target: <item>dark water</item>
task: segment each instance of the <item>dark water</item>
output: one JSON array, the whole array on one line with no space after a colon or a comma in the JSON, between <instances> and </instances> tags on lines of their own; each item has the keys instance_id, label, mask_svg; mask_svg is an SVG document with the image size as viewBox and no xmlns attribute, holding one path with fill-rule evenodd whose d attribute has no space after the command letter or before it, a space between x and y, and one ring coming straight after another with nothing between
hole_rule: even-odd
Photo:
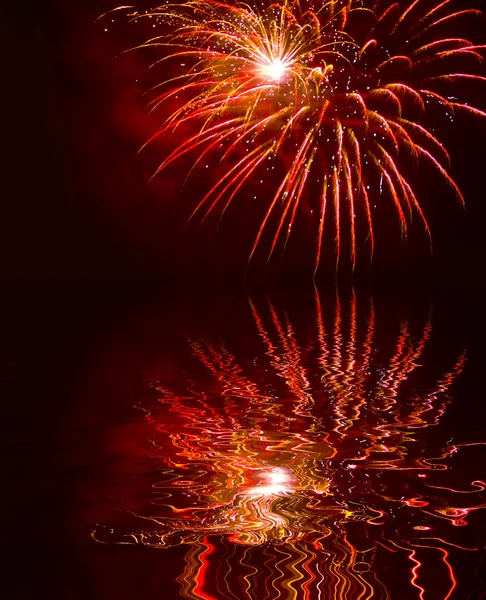
<instances>
[{"instance_id":1,"label":"dark water","mask_svg":"<svg viewBox=\"0 0 486 600\"><path fill-rule=\"evenodd\" d=\"M461 290L409 291L316 291L312 287L292 292L216 292L98 289L42 289L34 295L26 289L10 292L7 328L17 358L6 365L7 415L14 417L6 436L12 480L4 542L10 594L18 598L257 599L477 599L486 597L485 543L486 539L486 449L482 296Z\"/></svg>"}]
</instances>

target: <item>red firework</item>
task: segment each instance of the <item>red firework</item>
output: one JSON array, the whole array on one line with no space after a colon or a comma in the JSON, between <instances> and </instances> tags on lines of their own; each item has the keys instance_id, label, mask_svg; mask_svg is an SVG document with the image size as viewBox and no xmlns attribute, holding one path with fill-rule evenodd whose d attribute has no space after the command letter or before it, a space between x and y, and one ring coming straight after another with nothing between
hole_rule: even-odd
<instances>
[{"instance_id":1,"label":"red firework","mask_svg":"<svg viewBox=\"0 0 486 600\"><path fill-rule=\"evenodd\" d=\"M315 241L315 272L319 266L328 231L324 226L331 220L337 261L343 253L342 232L346 228L351 264L354 269L358 244L367 245L372 257L375 240L376 203L388 199L398 220L401 236L405 238L414 213L418 215L430 240L430 228L405 166L410 158L431 164L464 205L462 194L448 172L449 154L430 126L431 115L439 109L453 121L456 111L484 117L486 113L461 101L454 95L468 82L481 85L486 79L481 73L485 47L449 33L462 22L483 16L479 10L461 7L456 0L417 0L405 3L367 0L331 0L315 5L312 0L229 4L212 0L192 0L182 4L167 4L147 12L131 12L133 20L152 18L156 34L137 48L154 48L162 53L153 65L164 65L168 76L154 86L152 108L167 107L168 115L153 139L179 131L189 132L161 162L157 174L176 162L195 156L190 172L197 166L219 165L217 181L201 197L191 217L203 221L214 212L222 216L233 203L248 202L241 188L254 185L258 209L251 203L244 210L260 210L262 216L253 233L250 261L269 234L268 260L281 242L285 248L297 216L310 205L312 236ZM274 191L259 194L257 184L268 181Z\"/></svg>"}]
</instances>

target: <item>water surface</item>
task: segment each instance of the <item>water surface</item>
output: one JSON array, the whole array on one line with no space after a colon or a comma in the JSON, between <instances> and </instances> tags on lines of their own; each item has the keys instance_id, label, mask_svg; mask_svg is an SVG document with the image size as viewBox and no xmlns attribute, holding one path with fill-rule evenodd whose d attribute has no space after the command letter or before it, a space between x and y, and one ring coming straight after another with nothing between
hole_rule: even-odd
<instances>
[{"instance_id":1,"label":"water surface","mask_svg":"<svg viewBox=\"0 0 486 600\"><path fill-rule=\"evenodd\" d=\"M486 441L480 364L483 357L474 305L443 294L399 294L344 291L320 292L311 288L297 293L220 293L211 297L187 294L173 298L158 294L115 303L109 318L95 319L92 312L79 332L70 335L69 374L58 392L57 420L43 426L56 443L48 457L54 503L59 505L63 531L51 532L50 547L59 549L56 583L62 597L120 598L285 599L472 599L484 597L486 513Z\"/></svg>"}]
</instances>

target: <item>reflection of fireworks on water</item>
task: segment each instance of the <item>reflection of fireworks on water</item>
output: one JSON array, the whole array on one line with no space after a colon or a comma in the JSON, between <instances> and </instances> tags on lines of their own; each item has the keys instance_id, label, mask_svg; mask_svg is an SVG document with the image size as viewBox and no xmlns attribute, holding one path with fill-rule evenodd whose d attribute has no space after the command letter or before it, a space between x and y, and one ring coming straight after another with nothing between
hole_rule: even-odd
<instances>
[{"instance_id":1,"label":"reflection of fireworks on water","mask_svg":"<svg viewBox=\"0 0 486 600\"><path fill-rule=\"evenodd\" d=\"M367 244L373 254L375 217L383 209L381 196L387 196L398 218L401 235L405 237L414 212L418 214L429 236L429 225L406 173L417 158L433 167L463 202L462 196L447 172L449 155L435 134L430 118L439 109L452 122L456 111L485 116L483 112L457 100L457 86L486 81L481 74L483 46L450 33L482 14L478 10L466 9L453 0L417 0L399 4L391 1L330 0L314 5L313 0L226 4L210 0L194 0L181 4L167 4L146 13L132 13L133 19L152 18L157 35L140 46L162 52L154 66L164 65L165 79L155 86L154 108L165 105L171 114L155 137L176 131L191 131L161 163L158 172L191 155L198 166L216 168L217 181L193 210L204 220L213 212L223 215L247 181L275 183L274 191L249 201L247 210L263 215L255 231L250 259L264 239L264 231L270 230L269 259L280 243L286 245L299 212L308 205L316 244L316 270L322 254L325 226L335 233L337 259L341 252L341 231L346 231L353 266L358 243ZM329 213L333 225L326 225Z\"/></svg>"},{"instance_id":2,"label":"reflection of fireworks on water","mask_svg":"<svg viewBox=\"0 0 486 600\"><path fill-rule=\"evenodd\" d=\"M359 307L354 297L349 308L336 303L332 315L317 295L312 332L295 329L289 317L270 304L249 303L260 347L249 356L236 356L223 340L216 343L204 337L191 340L192 353L197 359L193 384L190 379L187 389L174 390L162 380L152 384L158 395L158 406L146 414L152 433L152 459L161 464L149 506L133 507L133 513L148 525L142 532L117 530L109 536L102 527L92 534L97 541L140 544L160 548L188 543L187 568L180 579L187 597L200 598L200 585L210 559L220 553L210 536L218 537L228 555L232 544L244 548L239 564L255 569L252 557L259 547L271 563L280 564L283 590L290 580L311 599L314 586L345 592L346 585L365 598L388 596L371 568L377 550L403 553L410 562L410 585L421 591L421 553L431 549L440 554L448 587L443 597L449 597L456 584L449 554L451 549L475 550L478 546L467 537L451 540L451 533L466 525L471 514L485 507L484 481L466 482L464 489L454 489L440 478L453 454L464 446L449 443L431 456L425 453L421 430L437 425L449 401L448 390L464 366L464 354L451 361L447 372L430 383L417 377L433 333L430 319L419 330L403 320L390 350L384 352L375 340L377 324L373 306ZM397 509L407 512L398 529L394 523ZM203 365L206 377L196 374Z\"/></svg>"}]
</instances>

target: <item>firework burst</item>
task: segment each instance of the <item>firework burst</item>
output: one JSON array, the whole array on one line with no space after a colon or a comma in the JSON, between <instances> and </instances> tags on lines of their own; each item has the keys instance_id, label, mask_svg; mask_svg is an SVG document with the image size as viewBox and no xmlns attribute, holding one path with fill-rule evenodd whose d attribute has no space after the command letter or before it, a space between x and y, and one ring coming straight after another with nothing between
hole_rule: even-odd
<instances>
[{"instance_id":1,"label":"firework burst","mask_svg":"<svg viewBox=\"0 0 486 600\"><path fill-rule=\"evenodd\" d=\"M389 202L404 239L414 214L418 216L430 241L430 232L426 217L405 165L420 160L432 166L464 205L463 197L448 172L449 155L429 124L431 115L439 109L452 121L457 110L484 117L486 113L461 101L455 96L458 84L486 82L481 74L483 46L449 33L462 23L482 16L480 11L462 6L454 0L417 0L405 3L365 0L330 0L314 4L312 0L229 4L212 0L191 0L183 4L168 4L145 13L131 13L134 20L150 17L161 32L138 47L155 47L163 53L155 62L172 74L155 86L152 108L167 107L169 115L153 139L178 131L190 131L161 162L157 174L176 162L195 155L195 166L220 165L224 172L200 199L191 217L203 221L212 213L223 215L232 203L243 200L242 187L267 181L274 187L272 193L254 197L264 212L255 230L250 255L250 261L260 246L267 246L265 251L269 260L281 243L285 247L298 214L307 209L315 243L315 270L319 267L325 242L334 245L338 262L346 239L353 268L359 246L367 246L372 257L375 240L375 203Z\"/></svg>"}]
</instances>

